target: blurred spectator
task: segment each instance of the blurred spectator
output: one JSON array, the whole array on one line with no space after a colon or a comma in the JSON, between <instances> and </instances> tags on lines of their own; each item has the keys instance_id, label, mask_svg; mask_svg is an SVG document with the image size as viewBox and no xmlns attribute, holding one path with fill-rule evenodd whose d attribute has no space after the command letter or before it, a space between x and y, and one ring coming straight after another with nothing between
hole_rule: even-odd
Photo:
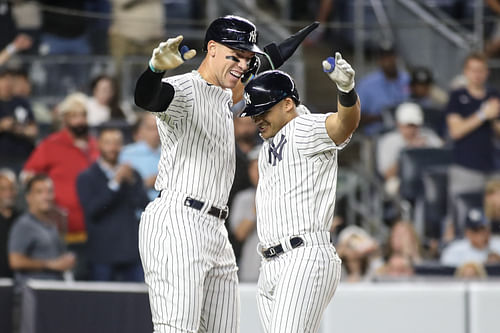
<instances>
[{"instance_id":1,"label":"blurred spectator","mask_svg":"<svg viewBox=\"0 0 500 333\"><path fill-rule=\"evenodd\" d=\"M67 96L56 109L62 118L63 128L59 131L52 134L42 141L33 152L26 163L22 175L24 180L36 173L45 173L49 175L55 184L55 200L58 206L66 210L68 215L68 231L66 235L66 241L70 250L76 253L78 258L78 265L75 270L75 279L84 279L86 274L85 243L87 238L85 227L83 212L78 199L76 188L76 179L79 173L89 167L97 158L99 154L96 141L93 137L88 134L88 129L85 94L75 93Z\"/></svg>"},{"instance_id":2,"label":"blurred spectator","mask_svg":"<svg viewBox=\"0 0 500 333\"><path fill-rule=\"evenodd\" d=\"M495 173L494 158L495 151L493 143L494 135L500 136L500 96L497 91L486 86L486 81L488 77L488 68L486 59L483 54L473 53L467 57L464 63L463 72L467 82L465 87L452 91L446 110L446 120L449 134L453 143L453 163L449 171L448 192L451 203L456 195L466 192L483 191L487 178Z\"/></svg>"},{"instance_id":3,"label":"blurred spectator","mask_svg":"<svg viewBox=\"0 0 500 333\"><path fill-rule=\"evenodd\" d=\"M385 190L387 194L394 197L398 194L400 181L398 175L398 164L400 152L406 148L437 147L442 146L442 142L438 135L431 130L422 127L424 122L422 110L418 104L406 102L401 104L397 107L395 116L397 125L396 129L390 132L383 134L377 141L376 159L378 173L383 176L385 183Z\"/></svg>"},{"instance_id":4,"label":"blurred spectator","mask_svg":"<svg viewBox=\"0 0 500 333\"><path fill-rule=\"evenodd\" d=\"M496 238L490 238L490 224L480 209L473 209L468 212L466 220L465 231L465 238L453 241L443 249L440 260L443 265L452 266L460 266L469 261L473 261L482 264L500 263L500 239Z\"/></svg>"},{"instance_id":5,"label":"blurred spectator","mask_svg":"<svg viewBox=\"0 0 500 333\"><path fill-rule=\"evenodd\" d=\"M389 258L395 255L400 255L408 259L412 265L420 263L422 260L423 253L422 249L422 245L414 226L409 221L399 220L392 226L384 257Z\"/></svg>"},{"instance_id":6,"label":"blurred spectator","mask_svg":"<svg viewBox=\"0 0 500 333\"><path fill-rule=\"evenodd\" d=\"M135 113L130 109L123 106L120 102L120 96L116 80L108 75L99 75L91 81L91 96L88 100L87 109L88 124L92 127L98 126L111 120L123 120L130 124L134 123L137 117Z\"/></svg>"},{"instance_id":7,"label":"blurred spectator","mask_svg":"<svg viewBox=\"0 0 500 333\"><path fill-rule=\"evenodd\" d=\"M11 71L12 83L12 96L20 98L29 101L33 114L35 121L38 125L52 124L53 120L53 114L51 110L42 102L31 99L32 89L32 84L29 76L27 71L23 68L18 68ZM38 139L42 133L38 133ZM41 130L40 125L38 130Z\"/></svg>"},{"instance_id":8,"label":"blurred spectator","mask_svg":"<svg viewBox=\"0 0 500 333\"><path fill-rule=\"evenodd\" d=\"M488 57L498 57L500 52L500 0L484 0L487 5L487 9L489 9L489 12L495 15L493 25L491 31L486 38L485 43L485 52Z\"/></svg>"},{"instance_id":9,"label":"blurred spectator","mask_svg":"<svg viewBox=\"0 0 500 333\"><path fill-rule=\"evenodd\" d=\"M380 247L377 241L373 238L365 231L354 224L343 229L339 234L336 248L344 266L343 273L347 274L344 278L349 282L357 282L370 279L375 271L382 265L382 260L380 254Z\"/></svg>"},{"instance_id":10,"label":"blurred spectator","mask_svg":"<svg viewBox=\"0 0 500 333\"><path fill-rule=\"evenodd\" d=\"M312 46L316 44L322 40L327 30L328 21L334 10L335 6L335 0L319 0L319 3L315 17L315 20L321 24L317 28L308 35L304 41L304 45Z\"/></svg>"},{"instance_id":11,"label":"blurred spectator","mask_svg":"<svg viewBox=\"0 0 500 333\"><path fill-rule=\"evenodd\" d=\"M414 276L415 273L410 258L401 254L395 253L390 256L385 264L376 270L375 275L376 278L388 278L392 279L397 278L397 279L404 278L408 278Z\"/></svg>"},{"instance_id":12,"label":"blurred spectator","mask_svg":"<svg viewBox=\"0 0 500 333\"><path fill-rule=\"evenodd\" d=\"M9 258L10 266L14 270L16 279L21 282L29 278L44 279L63 279L63 272L71 269L75 263L75 256L66 251L58 230L51 218L54 201L54 188L51 180L47 175L39 174L30 179L26 185L26 199L29 210L14 223L9 236Z\"/></svg>"},{"instance_id":13,"label":"blurred spectator","mask_svg":"<svg viewBox=\"0 0 500 333\"><path fill-rule=\"evenodd\" d=\"M383 130L382 113L385 109L393 107L407 100L409 96L409 75L398 67L397 61L398 59L396 51L392 45L381 44L377 52L377 59L378 69L371 73L360 79L357 88L358 95L363 106L361 113L361 125L364 126L364 134L371 136L377 134Z\"/></svg>"},{"instance_id":14,"label":"blurred spectator","mask_svg":"<svg viewBox=\"0 0 500 333\"><path fill-rule=\"evenodd\" d=\"M241 245L241 251L238 265L239 269L238 274L240 282L257 282L259 274L259 270L261 258L257 251L258 242L259 244L256 228L256 214L255 201L256 189L259 177L258 170L258 157L261 147L260 145L253 148L247 156L248 162L248 173L252 186L237 193L234 198L233 203L230 209L233 212L229 219L229 226L235 238Z\"/></svg>"},{"instance_id":15,"label":"blurred spectator","mask_svg":"<svg viewBox=\"0 0 500 333\"><path fill-rule=\"evenodd\" d=\"M410 74L410 96L409 101L418 104L422 109L424 113L424 126L430 128L441 137L444 137L445 133L444 107L445 107L448 100L448 96L446 92L434 84L434 79L430 70L425 67L414 67Z\"/></svg>"},{"instance_id":16,"label":"blurred spectator","mask_svg":"<svg viewBox=\"0 0 500 333\"><path fill-rule=\"evenodd\" d=\"M9 1L2 1L0 4L0 49L3 49L13 40L17 33L17 29L12 15L12 3Z\"/></svg>"},{"instance_id":17,"label":"blurred spectator","mask_svg":"<svg viewBox=\"0 0 500 333\"><path fill-rule=\"evenodd\" d=\"M84 55L90 53L90 48L86 37L87 27L87 19L83 14L87 0L75 0L71 1L59 0L40 0L42 7L42 16L41 39L40 52L42 55L53 54L77 54ZM81 11L76 14L75 11Z\"/></svg>"},{"instance_id":18,"label":"blurred spectator","mask_svg":"<svg viewBox=\"0 0 500 333\"><path fill-rule=\"evenodd\" d=\"M491 230L492 234L496 237L500 237L500 179L496 178L491 180L487 182L484 193L484 210L486 218L490 220L491 226Z\"/></svg>"},{"instance_id":19,"label":"blurred spectator","mask_svg":"<svg viewBox=\"0 0 500 333\"><path fill-rule=\"evenodd\" d=\"M88 235L88 258L90 265L91 279L99 281L131 281L140 282L144 280L141 263L139 258L138 241L139 214L145 207L149 201L140 175L129 164L119 164L118 159L123 143L123 134L118 128L103 128L99 136L98 142L100 153L100 158L77 177L77 189L80 201L83 208Z\"/></svg>"},{"instance_id":20,"label":"blurred spectator","mask_svg":"<svg viewBox=\"0 0 500 333\"><path fill-rule=\"evenodd\" d=\"M109 39L108 35L110 23L109 17L111 13L111 4L109 0L86 0L86 10L101 16L98 18L92 18L88 25L88 39L92 50L92 54L101 55L105 55L109 54L109 47L108 43Z\"/></svg>"},{"instance_id":21,"label":"blurred spectator","mask_svg":"<svg viewBox=\"0 0 500 333\"><path fill-rule=\"evenodd\" d=\"M32 39L28 35L24 34L19 34L6 46L0 52L0 66L6 63L12 56L18 52L28 49L32 46Z\"/></svg>"},{"instance_id":22,"label":"blurred spectator","mask_svg":"<svg viewBox=\"0 0 500 333\"><path fill-rule=\"evenodd\" d=\"M33 44L31 48L27 50L26 54L38 54L39 46L39 38L42 21L40 6L39 2L35 0L25 0L21 1L12 1L12 11L14 19L16 23L17 30L31 37Z\"/></svg>"},{"instance_id":23,"label":"blurred spectator","mask_svg":"<svg viewBox=\"0 0 500 333\"><path fill-rule=\"evenodd\" d=\"M232 189L230 195L229 204L234 197L234 195L240 191L252 186L248 173L248 155L252 150L258 144L259 140L257 133L257 128L253 120L248 117L240 117L234 116L234 131L236 147L236 173Z\"/></svg>"},{"instance_id":24,"label":"blurred spectator","mask_svg":"<svg viewBox=\"0 0 500 333\"><path fill-rule=\"evenodd\" d=\"M419 105L423 108L428 108L439 111L446 105L448 98L447 94L435 85L433 76L430 70L426 67L414 67L410 73L410 101Z\"/></svg>"},{"instance_id":25,"label":"blurred spectator","mask_svg":"<svg viewBox=\"0 0 500 333\"><path fill-rule=\"evenodd\" d=\"M160 143L160 139L156 123L156 116L148 112L144 112L139 119L137 125L134 135L135 142L127 145L122 150L119 157L119 162L128 164L138 171L142 178L150 200L154 200L158 196L158 192L154 187L158 171L158 164L161 156Z\"/></svg>"},{"instance_id":26,"label":"blurred spectator","mask_svg":"<svg viewBox=\"0 0 500 333\"><path fill-rule=\"evenodd\" d=\"M12 277L12 271L10 268L8 261L8 238L9 232L14 222L21 212L16 208L17 185L17 181L15 173L8 169L0 169L0 278L5 277Z\"/></svg>"},{"instance_id":27,"label":"blurred spectator","mask_svg":"<svg viewBox=\"0 0 500 333\"><path fill-rule=\"evenodd\" d=\"M5 69L0 71L0 158L3 162L14 158L23 162L29 155L33 149L38 132L38 128L29 101L22 97L14 96L12 92L13 86L12 77L12 70Z\"/></svg>"},{"instance_id":28,"label":"blurred spectator","mask_svg":"<svg viewBox=\"0 0 500 333\"><path fill-rule=\"evenodd\" d=\"M39 52L41 56L54 55L80 55L84 56L90 54L90 46L87 37L87 30L88 20L84 13L87 0L75 0L71 1L59 0L40 0L42 15L42 24L41 28ZM67 93L75 90L82 89L88 80L88 64L71 58L61 60L51 57L57 61L48 63L45 67L48 79L45 83L45 88L52 93Z\"/></svg>"},{"instance_id":29,"label":"blurred spectator","mask_svg":"<svg viewBox=\"0 0 500 333\"><path fill-rule=\"evenodd\" d=\"M471 262L466 262L460 266L456 268L454 276L457 278L462 279L468 280L473 279L486 279L488 276L487 272L485 268L481 263L470 261Z\"/></svg>"},{"instance_id":30,"label":"blurred spectator","mask_svg":"<svg viewBox=\"0 0 500 333\"><path fill-rule=\"evenodd\" d=\"M236 162L235 177L229 196L227 205L231 207L236 194L239 192L251 187L252 185L248 172L249 161L247 156L258 143L260 140L257 133L257 128L253 120L249 117L241 117L233 116L234 128L236 156ZM228 228L230 240L233 246L237 260L239 259L241 249L241 245L232 233L231 228ZM230 208L229 212L229 216L226 222L230 221L232 211Z\"/></svg>"},{"instance_id":31,"label":"blurred spectator","mask_svg":"<svg viewBox=\"0 0 500 333\"><path fill-rule=\"evenodd\" d=\"M165 19L164 6L161 0L151 0L147 1L133 0L112 0L112 20L109 35L110 40L109 44L111 53L115 63L117 77L120 78L124 57L132 55L145 55L149 56L152 49L156 48L160 42L164 41L165 35Z\"/></svg>"}]
</instances>

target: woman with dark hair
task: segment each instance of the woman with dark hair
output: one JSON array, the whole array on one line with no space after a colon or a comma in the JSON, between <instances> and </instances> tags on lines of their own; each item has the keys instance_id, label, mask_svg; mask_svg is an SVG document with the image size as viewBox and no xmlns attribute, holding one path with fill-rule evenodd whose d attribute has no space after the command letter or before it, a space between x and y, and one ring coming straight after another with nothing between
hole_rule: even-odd
<instances>
[{"instance_id":1,"label":"woman with dark hair","mask_svg":"<svg viewBox=\"0 0 500 333\"><path fill-rule=\"evenodd\" d=\"M120 102L120 98L119 91L116 80L112 77L105 74L101 74L93 79L90 87L91 91L91 95L88 101L87 107L88 115L88 122L90 127L98 126L111 120L123 120L128 123L132 123L136 120L136 116L132 110L124 107Z\"/></svg>"}]
</instances>

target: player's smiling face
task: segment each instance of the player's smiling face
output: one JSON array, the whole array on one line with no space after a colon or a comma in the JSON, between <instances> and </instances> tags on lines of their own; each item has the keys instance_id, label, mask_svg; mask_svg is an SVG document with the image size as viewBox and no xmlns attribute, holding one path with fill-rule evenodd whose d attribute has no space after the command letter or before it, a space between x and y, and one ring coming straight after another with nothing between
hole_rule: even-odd
<instances>
[{"instance_id":1,"label":"player's smiling face","mask_svg":"<svg viewBox=\"0 0 500 333\"><path fill-rule=\"evenodd\" d=\"M218 84L222 87L231 89L234 88L244 73L248 70L250 62L255 55L253 52L233 49L219 43L215 43L217 48L216 59L216 65L218 70L217 77Z\"/></svg>"},{"instance_id":2,"label":"player's smiling face","mask_svg":"<svg viewBox=\"0 0 500 333\"><path fill-rule=\"evenodd\" d=\"M290 98L285 98L267 111L259 115L252 117L263 139L268 139L274 137L279 130L283 127L291 120L297 116L294 106L294 101Z\"/></svg>"}]
</instances>

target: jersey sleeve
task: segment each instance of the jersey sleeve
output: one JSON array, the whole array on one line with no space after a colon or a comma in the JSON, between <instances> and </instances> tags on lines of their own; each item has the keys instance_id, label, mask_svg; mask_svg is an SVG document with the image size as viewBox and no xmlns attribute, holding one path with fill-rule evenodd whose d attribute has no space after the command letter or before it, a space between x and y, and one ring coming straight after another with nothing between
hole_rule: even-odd
<instances>
[{"instance_id":1,"label":"jersey sleeve","mask_svg":"<svg viewBox=\"0 0 500 333\"><path fill-rule=\"evenodd\" d=\"M448 115L453 113L457 113L457 109L458 101L456 91L452 91L450 94L448 102L444 110L445 114Z\"/></svg>"},{"instance_id":2,"label":"jersey sleeve","mask_svg":"<svg viewBox=\"0 0 500 333\"><path fill-rule=\"evenodd\" d=\"M162 82L166 83L173 87L174 91L174 96L167 109L162 112L156 113L161 119L167 117L168 117L174 120L179 120L185 117L185 114L193 110L194 92L192 79L185 75L180 76L176 77L165 78Z\"/></svg>"},{"instance_id":3,"label":"jersey sleeve","mask_svg":"<svg viewBox=\"0 0 500 333\"><path fill-rule=\"evenodd\" d=\"M14 224L11 230L9 235L8 246L8 253L18 253L26 255L30 254L29 253L29 249L33 238L34 230L27 225L19 221Z\"/></svg>"},{"instance_id":4,"label":"jersey sleeve","mask_svg":"<svg viewBox=\"0 0 500 333\"><path fill-rule=\"evenodd\" d=\"M346 141L337 146L329 136L326 129L326 119L331 113L326 114L308 114L300 116L296 118L295 133L294 137L297 149L305 156L311 156L329 151L342 149L350 140L350 136Z\"/></svg>"}]
</instances>

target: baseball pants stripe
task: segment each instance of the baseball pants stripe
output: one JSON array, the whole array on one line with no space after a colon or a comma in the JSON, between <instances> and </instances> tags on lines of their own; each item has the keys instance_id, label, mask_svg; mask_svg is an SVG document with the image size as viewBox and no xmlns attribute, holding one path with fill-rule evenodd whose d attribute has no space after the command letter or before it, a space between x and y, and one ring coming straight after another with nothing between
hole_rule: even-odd
<instances>
[{"instance_id":1,"label":"baseball pants stripe","mask_svg":"<svg viewBox=\"0 0 500 333\"><path fill-rule=\"evenodd\" d=\"M259 313L265 333L286 333L318 332L323 312L332 298L340 279L341 267L341 261L337 255L333 245L329 244L302 247L289 251L280 256L269 260L263 259L258 285L258 291L257 300Z\"/></svg>"},{"instance_id":2,"label":"baseball pants stripe","mask_svg":"<svg viewBox=\"0 0 500 333\"><path fill-rule=\"evenodd\" d=\"M238 332L239 306L238 281L234 253L228 239L223 221L183 205L182 200L174 195L165 195L149 204L141 218L139 233L139 248L144 268L145 280L149 290L149 296L154 327L154 332Z\"/></svg>"}]
</instances>

